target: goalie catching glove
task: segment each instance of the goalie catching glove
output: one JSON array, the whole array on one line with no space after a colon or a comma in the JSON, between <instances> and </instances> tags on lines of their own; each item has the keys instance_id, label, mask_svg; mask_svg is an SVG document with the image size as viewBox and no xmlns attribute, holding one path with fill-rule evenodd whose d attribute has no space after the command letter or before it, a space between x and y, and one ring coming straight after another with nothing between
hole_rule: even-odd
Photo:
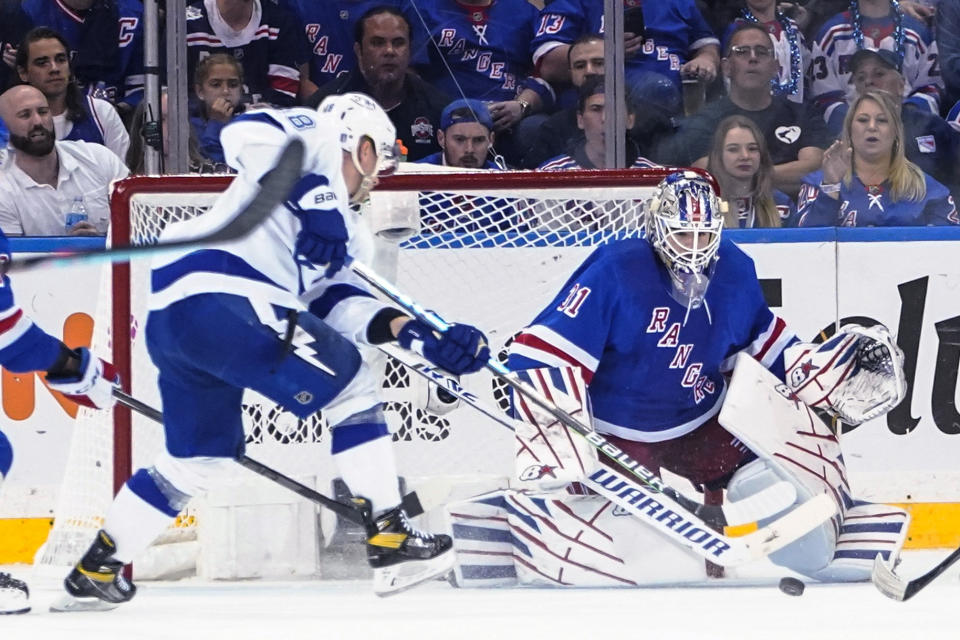
<instances>
[{"instance_id":1,"label":"goalie catching glove","mask_svg":"<svg viewBox=\"0 0 960 640\"><path fill-rule=\"evenodd\" d=\"M490 358L490 351L484 334L473 326L465 324L452 324L443 332L434 331L429 325L414 319L405 323L398 333L397 340L401 347L414 351L445 371L457 375L479 371Z\"/></svg>"},{"instance_id":2,"label":"goalie catching glove","mask_svg":"<svg viewBox=\"0 0 960 640\"><path fill-rule=\"evenodd\" d=\"M113 395L113 388L120 383L120 376L112 364L94 356L85 348L78 348L72 352L73 357L80 360L76 371L71 374L51 370L45 379L50 389L62 393L69 399L81 405L97 409L107 409L112 407L116 401Z\"/></svg>"},{"instance_id":3,"label":"goalie catching glove","mask_svg":"<svg viewBox=\"0 0 960 640\"><path fill-rule=\"evenodd\" d=\"M822 344L798 343L785 349L786 382L795 395L808 406L823 409L851 426L884 415L904 399L906 392L906 383L903 368L904 357L887 328L881 324L870 327L851 325L843 326L836 335Z\"/></svg>"}]
</instances>

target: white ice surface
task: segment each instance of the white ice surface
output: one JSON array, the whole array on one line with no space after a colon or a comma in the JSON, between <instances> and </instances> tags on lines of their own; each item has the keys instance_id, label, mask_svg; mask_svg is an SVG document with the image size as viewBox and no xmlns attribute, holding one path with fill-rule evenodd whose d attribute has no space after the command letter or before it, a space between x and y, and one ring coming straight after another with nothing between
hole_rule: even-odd
<instances>
[{"instance_id":1,"label":"white ice surface","mask_svg":"<svg viewBox=\"0 0 960 640\"><path fill-rule=\"evenodd\" d=\"M748 586L723 586L724 580L704 587L627 589L455 589L440 581L388 598L377 598L365 581L311 581L218 583L193 580L141 583L137 598L113 611L93 613L49 613L46 606L59 594L55 581L32 579L29 566L10 568L31 582L34 612L18 616L0 616L0 640L224 639L229 640L354 640L372 638L381 640L477 639L492 640L558 638L621 640L699 639L826 640L944 640L960 638L960 616L953 606L960 602L959 568L954 568L904 604L885 598L872 584L838 585L808 584L804 596L792 597L778 591L776 578L753 578ZM908 552L897 573L912 579L937 563L948 551Z\"/></svg>"}]
</instances>

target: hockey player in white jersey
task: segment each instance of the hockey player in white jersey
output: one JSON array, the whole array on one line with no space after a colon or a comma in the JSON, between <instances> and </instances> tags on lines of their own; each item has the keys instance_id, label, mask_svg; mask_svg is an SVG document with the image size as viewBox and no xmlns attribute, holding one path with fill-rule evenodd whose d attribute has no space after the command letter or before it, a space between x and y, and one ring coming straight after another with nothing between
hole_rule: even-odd
<instances>
[{"instance_id":1,"label":"hockey player in white jersey","mask_svg":"<svg viewBox=\"0 0 960 640\"><path fill-rule=\"evenodd\" d=\"M332 428L331 446L334 461L353 494L369 502L367 550L376 592L382 596L447 572L452 564L449 536L424 534L413 527L402 509L390 437L377 395L377 382L356 347L393 341L416 351L441 368L456 374L477 371L490 356L483 333L468 325L456 325L442 336L396 309L374 299L359 280L343 267L348 255L366 261L372 249L371 237L350 204L362 201L382 173L396 166L395 129L382 109L365 94L346 94L325 99L315 111L304 108L259 110L243 114L224 128L221 138L227 162L239 175L206 215L167 227L161 240L193 236L221 224L243 206L290 139L297 138L306 144L302 175L285 202L246 239L157 258L153 264L146 338L150 354L159 371L166 449L150 467L136 471L117 496L94 543L64 582L69 595L117 603L131 599L136 589L120 571L151 543L193 496L199 494L235 466L234 458L244 450L240 399L245 388L254 389L303 419L321 409Z\"/></svg>"},{"instance_id":2,"label":"hockey player in white jersey","mask_svg":"<svg viewBox=\"0 0 960 640\"><path fill-rule=\"evenodd\" d=\"M823 344L803 344L767 306L751 259L722 235L721 205L708 181L694 172L674 173L661 182L647 207L646 238L626 239L597 248L510 347L509 366L572 415L591 425L611 446L602 450L622 451L656 474L669 469L701 489L735 502L785 482L794 487L796 505L824 492L836 502L836 516L770 556L774 562L819 580L868 579L876 554L895 560L906 534L907 513L894 507L858 503L851 494L836 437L803 403L827 410L853 423L884 414L903 398L902 356L884 328L845 328ZM457 580L491 584L514 572L521 583L587 586L615 586L702 581L706 554L695 555L682 536L664 538L644 517L644 505L641 485L604 455L596 465L596 452L521 395L515 394L518 416L533 427L517 427L518 486L547 490L575 480L600 495L586 499L557 492L533 495L509 490L499 499L484 497L449 508L458 556ZM482 543L504 538L477 529L495 522L510 523L510 539L524 541L510 553L510 567L489 566L504 557ZM791 498L757 515L761 526L790 509Z\"/></svg>"}]
</instances>

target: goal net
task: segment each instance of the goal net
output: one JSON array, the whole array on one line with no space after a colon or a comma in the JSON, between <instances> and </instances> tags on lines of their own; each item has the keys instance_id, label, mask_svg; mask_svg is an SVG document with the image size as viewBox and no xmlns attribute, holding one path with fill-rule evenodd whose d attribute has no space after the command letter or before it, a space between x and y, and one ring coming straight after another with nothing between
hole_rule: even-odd
<instances>
[{"instance_id":1,"label":"goal net","mask_svg":"<svg viewBox=\"0 0 960 640\"><path fill-rule=\"evenodd\" d=\"M505 345L555 296L572 271L598 244L640 234L645 199L668 170L403 174L383 179L361 212L377 238L377 256L372 266L421 304L451 321L472 323L487 332L493 353L505 358ZM63 567L74 563L100 527L113 495L135 469L149 465L164 443L160 426L119 406L112 413L82 410L77 420L52 532L38 562ZM444 415L429 414L417 401L418 377L395 361L379 355L383 406L393 435L400 474L411 483L420 478L506 478L512 471L512 433L465 404ZM156 375L143 340L149 285L149 259L114 265L100 287L93 348L119 366L125 386L134 397L160 409ZM116 184L112 200L112 245L154 242L166 224L202 214L232 179L228 176L131 177ZM328 458L329 432L321 414L302 421L259 395L247 391L243 404L248 455L328 493L335 472ZM500 410L506 410L506 395L486 370L462 379L463 388ZM194 537L194 513L189 506L166 536L173 539ZM254 477L243 471L235 482L250 482Z\"/></svg>"}]
</instances>

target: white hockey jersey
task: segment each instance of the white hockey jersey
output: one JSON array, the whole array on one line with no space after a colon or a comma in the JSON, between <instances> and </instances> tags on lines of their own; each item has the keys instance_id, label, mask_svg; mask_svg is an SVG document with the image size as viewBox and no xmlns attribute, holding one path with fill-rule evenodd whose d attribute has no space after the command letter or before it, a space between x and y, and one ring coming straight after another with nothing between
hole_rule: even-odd
<instances>
[{"instance_id":1,"label":"white hockey jersey","mask_svg":"<svg viewBox=\"0 0 960 640\"><path fill-rule=\"evenodd\" d=\"M190 296L205 293L224 293L242 296L258 303L274 304L288 309L305 310L309 301L319 299L328 288L339 285L336 305L328 305L327 312L336 309L336 319L324 318L339 331L364 341L366 324L384 304L374 299L360 280L344 268L332 278L324 278L324 268L295 253L296 238L301 229L300 220L282 203L277 206L271 216L246 237L232 242L189 249L156 257L152 265L150 310L159 310ZM272 168L289 140L299 137L305 144L303 175L313 174L324 177L322 184L305 193L299 203L301 210L327 214L335 210L343 217L349 235L348 250L350 256L365 261L372 257L373 239L367 227L349 205L349 196L342 174L338 124L326 121L315 110L304 108L256 110L240 115L223 129L221 140L227 164L238 171L237 177L206 214L192 219L171 224L161 233L161 241L195 237L222 226L242 209L256 193L259 179Z\"/></svg>"}]
</instances>

